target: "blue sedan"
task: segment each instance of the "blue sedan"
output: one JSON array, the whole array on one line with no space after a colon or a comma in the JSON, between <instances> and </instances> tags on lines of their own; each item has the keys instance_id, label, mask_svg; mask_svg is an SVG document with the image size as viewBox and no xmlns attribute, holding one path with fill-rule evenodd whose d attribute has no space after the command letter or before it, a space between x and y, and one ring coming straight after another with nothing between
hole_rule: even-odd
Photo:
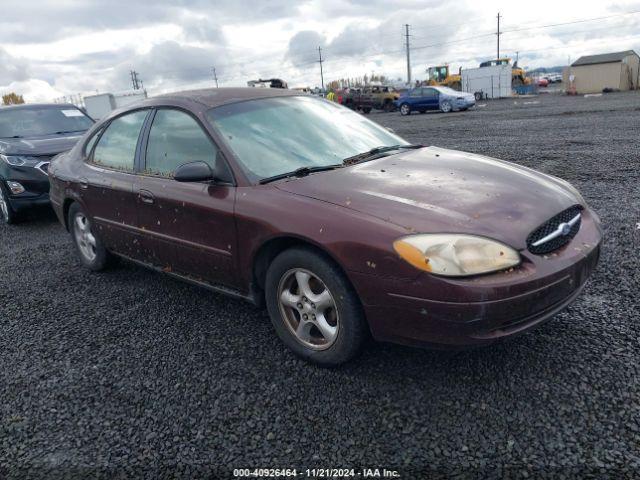
<instances>
[{"instance_id":1,"label":"blue sedan","mask_svg":"<svg viewBox=\"0 0 640 480\"><path fill-rule=\"evenodd\" d=\"M423 113L429 110L440 110L446 113L456 110L466 110L474 106L476 101L474 95L469 93L457 91L447 87L432 86L428 87L417 87L404 92L395 103L402 115L408 115L413 111L418 111Z\"/></svg>"}]
</instances>

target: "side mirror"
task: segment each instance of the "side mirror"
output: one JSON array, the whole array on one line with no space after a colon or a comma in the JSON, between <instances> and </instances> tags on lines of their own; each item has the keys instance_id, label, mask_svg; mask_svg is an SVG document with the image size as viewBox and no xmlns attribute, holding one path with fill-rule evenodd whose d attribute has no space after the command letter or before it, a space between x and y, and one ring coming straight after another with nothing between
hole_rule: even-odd
<instances>
[{"instance_id":1,"label":"side mirror","mask_svg":"<svg viewBox=\"0 0 640 480\"><path fill-rule=\"evenodd\" d=\"M194 182L211 181L215 179L215 175L213 169L206 162L200 161L187 163L180 166L176 169L173 176L176 181L181 182Z\"/></svg>"}]
</instances>

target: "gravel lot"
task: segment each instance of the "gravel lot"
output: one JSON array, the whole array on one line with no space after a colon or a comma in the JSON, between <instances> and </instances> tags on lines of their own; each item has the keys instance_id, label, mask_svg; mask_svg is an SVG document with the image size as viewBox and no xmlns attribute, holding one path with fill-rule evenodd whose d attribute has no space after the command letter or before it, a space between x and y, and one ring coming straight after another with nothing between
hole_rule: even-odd
<instances>
[{"instance_id":1,"label":"gravel lot","mask_svg":"<svg viewBox=\"0 0 640 480\"><path fill-rule=\"evenodd\" d=\"M295 359L276 338L265 313L245 303L211 293L126 263L106 273L92 274L80 267L67 234L47 209L15 227L0 226L0 477L117 476L124 478L189 477L230 478L232 467L341 467L398 469L402 477L511 478L631 478L640 476L640 310L637 299L640 282L640 193L639 170L640 93L629 93L590 98L543 95L535 98L489 102L472 111L448 114L374 114L370 117L412 141L492 155L559 176L575 184L602 218L606 239L600 267L577 302L544 326L511 342L484 349L460 352L438 352L378 344L370 345L359 359L338 370L322 370Z\"/></svg>"}]
</instances>

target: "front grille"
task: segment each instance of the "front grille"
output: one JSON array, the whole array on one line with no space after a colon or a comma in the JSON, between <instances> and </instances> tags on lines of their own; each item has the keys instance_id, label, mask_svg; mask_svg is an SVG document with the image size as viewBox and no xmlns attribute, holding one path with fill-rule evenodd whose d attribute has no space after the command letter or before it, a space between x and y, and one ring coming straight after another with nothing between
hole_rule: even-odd
<instances>
[{"instance_id":1,"label":"front grille","mask_svg":"<svg viewBox=\"0 0 640 480\"><path fill-rule=\"evenodd\" d=\"M568 223L584 210L581 205L574 205L553 217L530 233L527 239L527 246L530 252L536 254L544 254L549 253L565 245L576 235L580 228L581 222L581 217L577 222L571 226L570 230L565 234L560 235L541 244L534 246L533 244L547 236L557 231L559 226L564 223Z\"/></svg>"}]
</instances>

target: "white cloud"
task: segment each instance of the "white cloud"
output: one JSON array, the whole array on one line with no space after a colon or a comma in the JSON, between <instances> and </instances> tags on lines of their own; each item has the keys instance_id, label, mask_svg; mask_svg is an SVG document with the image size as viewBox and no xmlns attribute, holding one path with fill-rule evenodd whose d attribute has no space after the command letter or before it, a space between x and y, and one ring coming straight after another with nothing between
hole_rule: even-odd
<instances>
[{"instance_id":1,"label":"white cloud","mask_svg":"<svg viewBox=\"0 0 640 480\"><path fill-rule=\"evenodd\" d=\"M256 77L282 77L291 85L316 85L320 83L317 48L323 46L325 80L359 76L372 71L395 78L406 75L403 24L410 23L413 76L422 79L427 66L449 62L453 68L475 66L481 60L495 57L495 15L500 9L504 34L501 38L501 52L514 57L517 50L522 64L530 67L559 65L582 54L640 48L640 14L615 17L571 25L534 29L530 27L640 10L638 0L616 0L612 2L539 0L536 5L489 0L480 3L469 0L453 3L440 0L285 0L242 0L217 4L214 9L208 0L158 0L150 4L145 2L86 0L5 0L0 27L0 66L0 86L23 81L33 85L34 96L68 94L125 89L130 86L129 71L135 68L151 93L213 84L210 67L215 66L221 86L239 86ZM522 27L530 30L507 33Z\"/></svg>"},{"instance_id":2,"label":"white cloud","mask_svg":"<svg viewBox=\"0 0 640 480\"><path fill-rule=\"evenodd\" d=\"M3 95L13 92L19 95L22 95L27 103L49 102L56 98L61 97L63 93L42 80L36 79L31 79L23 81L15 81L3 86L0 86L0 93Z\"/></svg>"}]
</instances>

